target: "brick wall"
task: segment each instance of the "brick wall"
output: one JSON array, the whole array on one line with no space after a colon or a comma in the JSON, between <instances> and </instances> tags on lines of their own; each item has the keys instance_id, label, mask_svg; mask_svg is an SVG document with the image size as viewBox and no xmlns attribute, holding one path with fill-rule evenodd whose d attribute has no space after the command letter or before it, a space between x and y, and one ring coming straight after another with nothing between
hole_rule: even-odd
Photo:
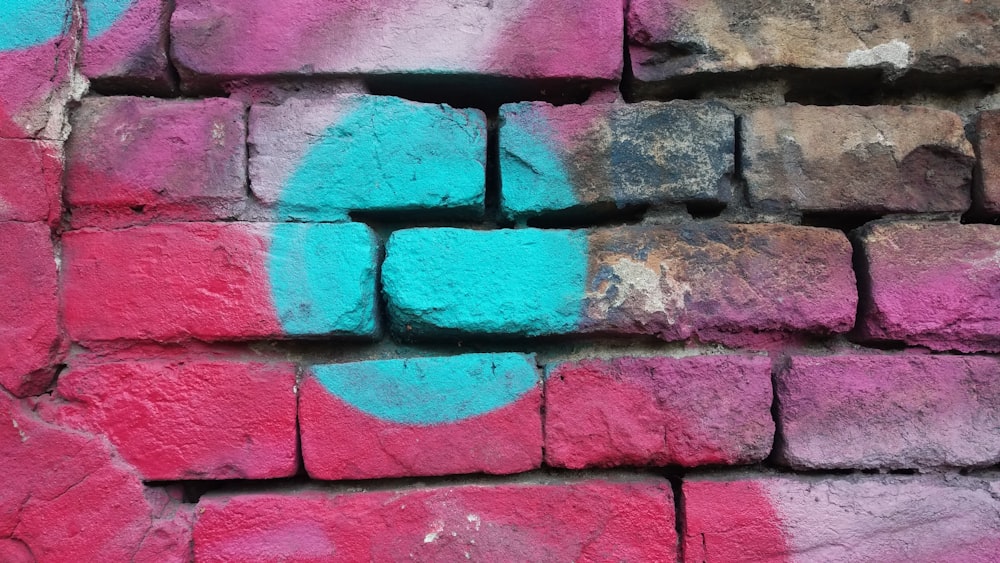
<instances>
[{"instance_id":1,"label":"brick wall","mask_svg":"<svg viewBox=\"0 0 1000 563\"><path fill-rule=\"evenodd\" d=\"M345 0L8 0L0 6L0 379L0 562L375 561L998 561L1000 553L1000 4L992 0L833 3L707 0Z\"/></svg>"}]
</instances>

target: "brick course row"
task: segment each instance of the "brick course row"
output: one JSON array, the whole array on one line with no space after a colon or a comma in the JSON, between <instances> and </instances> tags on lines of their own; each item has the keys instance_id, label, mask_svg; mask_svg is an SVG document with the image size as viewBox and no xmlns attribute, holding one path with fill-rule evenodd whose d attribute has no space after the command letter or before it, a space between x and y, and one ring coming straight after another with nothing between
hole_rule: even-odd
<instances>
[{"instance_id":1,"label":"brick course row","mask_svg":"<svg viewBox=\"0 0 1000 563\"><path fill-rule=\"evenodd\" d=\"M987 356L876 355L794 356L778 364L772 392L772 361L762 356L727 355L680 358L649 357L555 363L545 367L545 384L532 358L517 354L475 354L308 366L297 389L294 364L189 358L80 364L65 372L55 388L56 403L43 405L46 419L105 436L145 480L272 478L297 474L297 431L307 472L314 479L335 480L479 473L510 474L539 468L544 460L550 466L580 469L589 467L743 465L761 462L771 456L778 421L777 460L795 469L978 467L1000 463L1000 441L993 430L1000 419L1000 360ZM772 396L778 403L772 419Z\"/></svg>"}]
</instances>

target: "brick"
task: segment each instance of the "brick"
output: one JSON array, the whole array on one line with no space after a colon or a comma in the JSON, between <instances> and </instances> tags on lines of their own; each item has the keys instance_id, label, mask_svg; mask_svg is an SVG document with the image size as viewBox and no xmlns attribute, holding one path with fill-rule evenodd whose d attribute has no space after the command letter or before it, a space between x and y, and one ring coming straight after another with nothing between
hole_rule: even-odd
<instances>
[{"instance_id":1,"label":"brick","mask_svg":"<svg viewBox=\"0 0 1000 563\"><path fill-rule=\"evenodd\" d=\"M42 393L51 381L57 364L65 351L65 344L58 322L58 300L55 255L48 226L39 223L0 222L0 288L3 288L4 300L0 310L0 386L18 397Z\"/></svg>"},{"instance_id":2,"label":"brick","mask_svg":"<svg viewBox=\"0 0 1000 563\"><path fill-rule=\"evenodd\" d=\"M525 229L481 231L444 228L399 230L390 238L383 270L383 287L393 328L399 334L419 337L465 334L500 334L530 336L584 332L655 335L668 341L695 338L738 345L757 345L797 333L827 334L846 331L853 326L857 297L849 243L843 234L834 230L776 225L732 225L692 223L677 227L646 226L575 231Z\"/></svg>"},{"instance_id":3,"label":"brick","mask_svg":"<svg viewBox=\"0 0 1000 563\"><path fill-rule=\"evenodd\" d=\"M798 69L882 72L893 78L905 73L996 72L1000 58L1000 41L993 26L1000 17L1000 8L990 1L957 2L944 6L934 0L916 0L904 4L867 2L859 0L826 4L772 0L736 5L726 0L698 0L681 3L658 0L638 0L628 5L628 45L633 74L641 82L657 82L686 76L737 72Z\"/></svg>"},{"instance_id":4,"label":"brick","mask_svg":"<svg viewBox=\"0 0 1000 563\"><path fill-rule=\"evenodd\" d=\"M174 88L167 53L169 18L168 2L163 0L132 0L125 2L114 0L84 0L82 6L86 22L80 54L81 72L99 87L160 94L170 93Z\"/></svg>"},{"instance_id":5,"label":"brick","mask_svg":"<svg viewBox=\"0 0 1000 563\"><path fill-rule=\"evenodd\" d=\"M673 561L677 554L670 484L663 480L639 481L628 482L588 481L564 484L538 485L458 486L434 489L344 494L337 495L314 491L203 497L199 503L194 545L196 559L207 563L227 561L259 562L289 560L306 563L335 559L347 561L455 561L467 559L489 561Z\"/></svg>"},{"instance_id":6,"label":"brick","mask_svg":"<svg viewBox=\"0 0 1000 563\"><path fill-rule=\"evenodd\" d=\"M55 393L69 404L59 410L59 419L65 423L106 436L124 460L134 467L144 480L221 479L260 479L292 476L297 471L296 414L296 367L292 364L267 364L258 362L210 361L187 358L175 361L137 361L75 366L60 376Z\"/></svg>"},{"instance_id":7,"label":"brick","mask_svg":"<svg viewBox=\"0 0 1000 563\"><path fill-rule=\"evenodd\" d=\"M694 202L722 205L731 200L735 147L735 118L731 111L716 103L676 101L668 103L608 104L554 106L541 102L510 104L500 107L500 162L502 185L501 205L506 217L515 220L571 212L599 211L634 206Z\"/></svg>"},{"instance_id":8,"label":"brick","mask_svg":"<svg viewBox=\"0 0 1000 563\"><path fill-rule=\"evenodd\" d=\"M377 331L375 299L377 241L370 229L360 224L269 224L171 223L114 231L74 231L63 236L63 284L66 326L73 339L82 342L118 340L178 341L192 339L211 341L240 340L290 336L348 335L373 336Z\"/></svg>"},{"instance_id":9,"label":"brick","mask_svg":"<svg viewBox=\"0 0 1000 563\"><path fill-rule=\"evenodd\" d=\"M782 430L779 452L785 463L800 469L841 468L867 468L890 469L942 466L982 466L1000 463L1000 441L993 429L1000 425L1000 360L991 357L908 355L851 355L834 357L794 357L777 376L778 413Z\"/></svg>"},{"instance_id":10,"label":"brick","mask_svg":"<svg viewBox=\"0 0 1000 563\"><path fill-rule=\"evenodd\" d=\"M770 453L775 432L770 410L772 399L770 361L767 357L736 356L708 356L685 358L624 358L563 363L548 367L546 377L545 459L549 465L575 469L624 465L679 465L687 467L710 464L735 464L762 462Z\"/></svg>"},{"instance_id":11,"label":"brick","mask_svg":"<svg viewBox=\"0 0 1000 563\"><path fill-rule=\"evenodd\" d=\"M1000 226L901 222L895 223L870 224L859 235L866 262L868 290L864 298L858 336L864 340L897 341L938 350L979 351L1000 352L1000 270L997 266L997 257L1000 252Z\"/></svg>"},{"instance_id":12,"label":"brick","mask_svg":"<svg viewBox=\"0 0 1000 563\"><path fill-rule=\"evenodd\" d=\"M744 118L742 131L743 143L743 167L752 205L770 210L787 208L817 212L962 212L970 208L972 171L975 160L972 147L965 137L962 120L954 113L924 107L856 106L819 107L792 105L756 110Z\"/></svg>"},{"instance_id":13,"label":"brick","mask_svg":"<svg viewBox=\"0 0 1000 563\"><path fill-rule=\"evenodd\" d=\"M976 189L976 195L985 211L991 214L1000 214L1000 110L981 112L976 119L979 174Z\"/></svg>"},{"instance_id":14,"label":"brick","mask_svg":"<svg viewBox=\"0 0 1000 563\"><path fill-rule=\"evenodd\" d=\"M194 514L162 489L146 489L137 475L117 458L103 440L96 436L82 433L42 420L25 404L12 400L0 389L0 417L6 422L0 425L0 471L4 476L4 484L0 489L0 556L11 552L29 555L26 561L140 561L187 562Z\"/></svg>"},{"instance_id":15,"label":"brick","mask_svg":"<svg viewBox=\"0 0 1000 563\"><path fill-rule=\"evenodd\" d=\"M220 98L195 101L173 101L127 97L87 98L73 116L73 131L67 146L66 200L71 209L73 227L96 226L113 227L153 221L183 220L188 221L223 219L235 216L246 205L246 143L245 108L240 102Z\"/></svg>"},{"instance_id":16,"label":"brick","mask_svg":"<svg viewBox=\"0 0 1000 563\"><path fill-rule=\"evenodd\" d=\"M4 2L0 12L0 91L0 138L27 138L62 139L65 132L64 109L76 86L71 81L73 62L73 38L77 27L71 23L70 2L48 2L40 0Z\"/></svg>"},{"instance_id":17,"label":"brick","mask_svg":"<svg viewBox=\"0 0 1000 563\"><path fill-rule=\"evenodd\" d=\"M469 75L521 78L574 78L615 80L621 75L623 19L621 3L616 0L514 0L502 3L468 2L445 4L431 0L403 3L392 0L359 0L292 5L262 0L178 0L171 22L172 48L181 77L187 81L249 77L320 74L331 75L386 75L408 73L462 76Z\"/></svg>"},{"instance_id":18,"label":"brick","mask_svg":"<svg viewBox=\"0 0 1000 563\"><path fill-rule=\"evenodd\" d=\"M63 151L62 144L57 142L13 139L0 139L0 221L45 222L53 226L60 219L63 163Z\"/></svg>"},{"instance_id":19,"label":"brick","mask_svg":"<svg viewBox=\"0 0 1000 563\"><path fill-rule=\"evenodd\" d=\"M253 106L250 119L252 153L250 171L254 194L283 218L320 221L346 221L350 212L392 212L397 221L400 214L478 218L484 211L486 145L486 119L481 110L457 109L444 105L414 103L399 98L356 95L342 95L322 102L290 100L279 106Z\"/></svg>"},{"instance_id":20,"label":"brick","mask_svg":"<svg viewBox=\"0 0 1000 563\"><path fill-rule=\"evenodd\" d=\"M770 477L722 480L698 479L683 483L683 512L685 516L684 559L691 562L794 561L854 562L859 561L962 561L982 563L993 562L1000 548L1000 504L996 499L999 482L955 476L858 476L842 478L818 477Z\"/></svg>"},{"instance_id":21,"label":"brick","mask_svg":"<svg viewBox=\"0 0 1000 563\"><path fill-rule=\"evenodd\" d=\"M299 425L302 433L302 453L309 476L321 479L355 479L473 473L506 474L529 470L541 466L542 444L540 379L532 359L518 354L473 354L450 357L401 359L314 366L302 384Z\"/></svg>"}]
</instances>

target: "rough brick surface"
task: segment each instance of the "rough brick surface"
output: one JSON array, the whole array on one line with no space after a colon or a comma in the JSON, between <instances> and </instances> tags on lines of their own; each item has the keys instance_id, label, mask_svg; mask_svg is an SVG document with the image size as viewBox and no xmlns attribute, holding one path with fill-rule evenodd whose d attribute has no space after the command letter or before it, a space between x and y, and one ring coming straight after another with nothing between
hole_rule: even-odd
<instances>
[{"instance_id":1,"label":"rough brick surface","mask_svg":"<svg viewBox=\"0 0 1000 563\"><path fill-rule=\"evenodd\" d=\"M1000 214L1000 110L979 113L976 121L978 138L979 174L977 189L978 195L984 209L991 214Z\"/></svg>"},{"instance_id":2,"label":"rough brick surface","mask_svg":"<svg viewBox=\"0 0 1000 563\"><path fill-rule=\"evenodd\" d=\"M948 561L986 563L995 561L1000 548L1000 504L997 500L998 483L969 477L920 477L864 476L852 478L767 477L741 480L691 480L683 483L683 508L686 519L684 546L685 561L695 562L710 561L722 563L744 561L809 562L902 561L926 563Z\"/></svg>"},{"instance_id":3,"label":"rough brick surface","mask_svg":"<svg viewBox=\"0 0 1000 563\"><path fill-rule=\"evenodd\" d=\"M351 479L468 473L514 473L540 467L542 454L541 389L539 374L530 358L514 354L474 354L451 357L388 360L314 366L302 384L299 424L302 435L302 451L306 469L314 479Z\"/></svg>"},{"instance_id":4,"label":"rough brick surface","mask_svg":"<svg viewBox=\"0 0 1000 563\"><path fill-rule=\"evenodd\" d=\"M217 479L259 479L292 476L297 470L295 366L291 364L270 364L228 361L189 360L185 361L122 362L74 367L60 376L56 396L70 403L57 411L57 416L68 424L105 435L125 461L134 466L144 480Z\"/></svg>"},{"instance_id":5,"label":"rough brick surface","mask_svg":"<svg viewBox=\"0 0 1000 563\"><path fill-rule=\"evenodd\" d=\"M760 345L767 340L797 332L820 333L843 332L853 327L857 297L849 243L844 235L833 230L773 225L688 224L681 227L632 227L586 231L419 229L396 231L388 242L382 283L394 329L399 333L422 336L461 333L533 335L591 332L656 335L668 341L696 337L736 344Z\"/></svg>"},{"instance_id":6,"label":"rough brick surface","mask_svg":"<svg viewBox=\"0 0 1000 563\"><path fill-rule=\"evenodd\" d=\"M390 74L399 73L469 75L527 78L576 78L617 79L622 67L621 41L623 21L621 5L617 0L515 0L504 2L465 2L445 4L432 0L402 3L391 0L355 0L297 5L261 0L178 0L172 20L172 48L182 77L189 80L205 77L228 77L305 74Z\"/></svg>"},{"instance_id":7,"label":"rough brick surface","mask_svg":"<svg viewBox=\"0 0 1000 563\"><path fill-rule=\"evenodd\" d=\"M769 359L765 357L710 356L694 358L625 358L557 364L548 368L546 379L546 407L545 430L546 462L551 465L576 469L593 466L638 465L679 465L688 467L709 464L755 463L769 456L775 427L770 412L772 396Z\"/></svg>"},{"instance_id":8,"label":"rough brick surface","mask_svg":"<svg viewBox=\"0 0 1000 563\"><path fill-rule=\"evenodd\" d=\"M961 119L954 113L924 107L854 106L820 107L793 105L756 110L744 118L742 129L743 145L743 167L752 205L770 209L791 208L805 211L922 212L966 211L970 207L972 170L975 161L972 148L965 136Z\"/></svg>"},{"instance_id":9,"label":"rough brick surface","mask_svg":"<svg viewBox=\"0 0 1000 563\"><path fill-rule=\"evenodd\" d=\"M730 178L734 167L734 115L721 104L677 101L668 103L608 104L552 106L543 102L511 104L500 107L500 162L502 186L501 204L505 215L514 220L578 211L599 211L629 206L692 202L723 204L729 201L732 189Z\"/></svg>"},{"instance_id":10,"label":"rough brick surface","mask_svg":"<svg viewBox=\"0 0 1000 563\"><path fill-rule=\"evenodd\" d=\"M64 343L57 320L58 310L57 281L55 257L48 227L41 223L0 222L0 284L4 297L0 310L0 386L17 396L41 393L51 381L55 368L64 351Z\"/></svg>"},{"instance_id":11,"label":"rough brick surface","mask_svg":"<svg viewBox=\"0 0 1000 563\"><path fill-rule=\"evenodd\" d=\"M17 554L21 561L130 561L177 563L189 561L193 513L162 490L145 488L137 475L116 457L100 438L66 429L41 420L24 405L12 400L0 391L0 469L5 479L0 491L0 555Z\"/></svg>"},{"instance_id":12,"label":"rough brick surface","mask_svg":"<svg viewBox=\"0 0 1000 563\"><path fill-rule=\"evenodd\" d=\"M666 480L622 482L593 481L565 484L539 485L467 486L424 490L333 495L310 491L286 494L257 494L203 497L198 506L199 517L195 529L195 555L199 562L292 560L302 562L337 560L498 561L673 561L676 550L672 493Z\"/></svg>"},{"instance_id":13,"label":"rough brick surface","mask_svg":"<svg viewBox=\"0 0 1000 563\"><path fill-rule=\"evenodd\" d=\"M862 318L859 323L862 338L900 341L937 350L980 351L1000 352L1000 269L997 261L1000 254L1000 226L903 222L870 225L861 232L859 238L864 250L869 278L869 295L865 296Z\"/></svg>"},{"instance_id":14,"label":"rough brick surface","mask_svg":"<svg viewBox=\"0 0 1000 563\"><path fill-rule=\"evenodd\" d=\"M0 40L0 138L28 138L61 139L65 132L64 124L65 106L77 85L71 80L71 70L74 62L73 37L77 31L71 20L70 2L27 0L6 2L1 9Z\"/></svg>"},{"instance_id":15,"label":"rough brick surface","mask_svg":"<svg viewBox=\"0 0 1000 563\"><path fill-rule=\"evenodd\" d=\"M1000 40L993 27L1000 18L1000 7L988 0L949 3L945 6L934 0L916 0L904 4L855 0L835 3L792 2L769 0L734 5L727 0L697 0L685 2L666 2L662 0L639 0L630 3L628 15L629 45L633 73L639 81L650 82L694 74L748 71L763 69L827 69L882 70L892 75L911 71L935 74L963 70L996 71L1000 60Z\"/></svg>"},{"instance_id":16,"label":"rough brick surface","mask_svg":"<svg viewBox=\"0 0 1000 563\"><path fill-rule=\"evenodd\" d=\"M777 377L778 414L782 430L779 452L786 463L797 468L872 468L891 469L933 466L964 466L991 465L1000 461L1000 439L994 430L1000 423L1000 360L990 357L899 355L853 355L834 357L794 357Z\"/></svg>"},{"instance_id":17,"label":"rough brick surface","mask_svg":"<svg viewBox=\"0 0 1000 563\"><path fill-rule=\"evenodd\" d=\"M401 214L475 218L482 217L485 191L486 121L481 110L455 109L445 105L422 104L391 97L345 95L323 102L291 100L280 106L254 106L250 115L252 155L249 168L255 195L266 204L272 206L282 218L323 221L348 220L348 212L394 212L397 219Z\"/></svg>"},{"instance_id":18,"label":"rough brick surface","mask_svg":"<svg viewBox=\"0 0 1000 563\"><path fill-rule=\"evenodd\" d=\"M129 97L86 99L72 117L73 130L67 146L66 199L71 209L73 226L116 226L160 220L208 220L232 217L244 207L246 198L246 143L245 108L241 103L226 99L210 99L198 101L170 101Z\"/></svg>"},{"instance_id":19,"label":"rough brick surface","mask_svg":"<svg viewBox=\"0 0 1000 563\"><path fill-rule=\"evenodd\" d=\"M151 93L169 93L173 87L167 54L169 15L169 3L163 0L131 0L126 2L115 0L83 0L82 5L86 22L80 57L81 72L101 88L126 89Z\"/></svg>"},{"instance_id":20,"label":"rough brick surface","mask_svg":"<svg viewBox=\"0 0 1000 563\"><path fill-rule=\"evenodd\" d=\"M63 289L66 327L74 339L85 342L122 339L177 340L246 340L265 337L339 335L373 335L377 328L375 309L375 275L377 244L373 233L363 225L171 223L114 231L81 231L66 233L63 238Z\"/></svg>"},{"instance_id":21,"label":"rough brick surface","mask_svg":"<svg viewBox=\"0 0 1000 563\"><path fill-rule=\"evenodd\" d=\"M62 144L57 142L10 139L0 139L0 221L16 221L57 223L61 214L61 199L63 160Z\"/></svg>"}]
</instances>

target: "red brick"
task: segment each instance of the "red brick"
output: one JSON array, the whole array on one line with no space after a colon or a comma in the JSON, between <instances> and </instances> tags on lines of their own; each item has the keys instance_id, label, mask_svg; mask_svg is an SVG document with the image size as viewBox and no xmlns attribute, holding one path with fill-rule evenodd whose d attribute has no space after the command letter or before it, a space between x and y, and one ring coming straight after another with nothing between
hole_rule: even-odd
<instances>
[{"instance_id":1,"label":"red brick","mask_svg":"<svg viewBox=\"0 0 1000 563\"><path fill-rule=\"evenodd\" d=\"M995 497L1000 483L979 478L950 476L924 476L782 477L698 479L683 483L684 538L684 560L689 562L806 561L840 562L873 561L939 562L944 561L993 563L1000 549L1000 502Z\"/></svg>"},{"instance_id":2,"label":"red brick","mask_svg":"<svg viewBox=\"0 0 1000 563\"><path fill-rule=\"evenodd\" d=\"M938 350L979 351L1000 352L1000 227L995 225L902 222L871 224L859 236L867 263L869 293L863 297L862 317L859 321L860 337L868 340L899 341Z\"/></svg>"},{"instance_id":3,"label":"red brick","mask_svg":"<svg viewBox=\"0 0 1000 563\"><path fill-rule=\"evenodd\" d=\"M477 473L509 474L540 467L542 454L541 385L535 364L530 358L515 354L469 354L450 357L372 361L313 367L302 383L299 420L304 461L310 476L321 479L351 479Z\"/></svg>"},{"instance_id":4,"label":"red brick","mask_svg":"<svg viewBox=\"0 0 1000 563\"><path fill-rule=\"evenodd\" d=\"M976 195L985 211L991 214L1000 214L1000 110L981 112L976 121L978 141L979 171Z\"/></svg>"},{"instance_id":5,"label":"red brick","mask_svg":"<svg viewBox=\"0 0 1000 563\"><path fill-rule=\"evenodd\" d=\"M199 516L195 528L195 557L201 563L237 561L245 563L286 560L304 563L335 560L348 561L457 561L469 559L477 561L673 561L677 554L671 488L665 480L622 482L590 481L567 484L533 485L466 486L435 489L348 494L332 494L313 491L202 497L197 509Z\"/></svg>"},{"instance_id":6,"label":"red brick","mask_svg":"<svg viewBox=\"0 0 1000 563\"><path fill-rule=\"evenodd\" d=\"M0 386L18 396L41 393L49 384L54 373L54 367L65 351L65 344L58 322L57 277L54 251L49 228L41 223L0 223L0 286L4 292L4 301L0 308Z\"/></svg>"},{"instance_id":7,"label":"red brick","mask_svg":"<svg viewBox=\"0 0 1000 563\"><path fill-rule=\"evenodd\" d=\"M772 396L769 359L765 357L735 356L710 356L686 358L623 358L558 364L549 368L546 379L546 412L545 429L546 461L551 465L576 469L593 466L640 465L683 465L755 463L768 457L773 442L774 426L770 411Z\"/></svg>"},{"instance_id":8,"label":"red brick","mask_svg":"<svg viewBox=\"0 0 1000 563\"><path fill-rule=\"evenodd\" d=\"M144 480L219 479L259 479L292 476L297 470L295 365L187 359L174 361L128 362L75 366L60 377L55 393L69 403L57 411L57 417L65 423L107 436L124 460L134 466Z\"/></svg>"},{"instance_id":9,"label":"red brick","mask_svg":"<svg viewBox=\"0 0 1000 563\"><path fill-rule=\"evenodd\" d=\"M371 230L360 224L170 223L113 231L73 231L63 235L63 290L66 326L73 339L83 342L122 340L181 341L195 339L210 341L259 339L269 337L337 335L370 336L376 332L375 303L375 277L377 242ZM323 272L322 276L304 277L307 269Z\"/></svg>"},{"instance_id":10,"label":"red brick","mask_svg":"<svg viewBox=\"0 0 1000 563\"><path fill-rule=\"evenodd\" d=\"M211 99L195 101L176 101L123 97L86 99L72 117L73 131L67 144L66 200L71 209L73 226L118 226L160 220L205 220L229 218L241 211L246 201L246 137L245 108L241 103L227 99Z\"/></svg>"},{"instance_id":11,"label":"red brick","mask_svg":"<svg viewBox=\"0 0 1000 563\"><path fill-rule=\"evenodd\" d=\"M29 561L131 561L184 562L189 560L188 546L191 538L192 513L162 489L145 488L135 472L115 456L100 437L68 429L43 421L25 405L13 400L0 391L0 444L0 473L5 477L0 492L0 554L29 550Z\"/></svg>"},{"instance_id":12,"label":"red brick","mask_svg":"<svg viewBox=\"0 0 1000 563\"><path fill-rule=\"evenodd\" d=\"M778 410L783 438L779 452L787 463L796 468L872 468L891 469L936 466L965 466L992 465L1000 462L1000 438L994 430L1000 426L1000 359L988 357L911 355L852 355L831 357L794 357L777 377Z\"/></svg>"},{"instance_id":13,"label":"red brick","mask_svg":"<svg viewBox=\"0 0 1000 563\"><path fill-rule=\"evenodd\" d=\"M7 139L0 139L0 221L48 222L51 226L59 220L61 213L62 170L63 166L62 143L55 142Z\"/></svg>"}]
</instances>

